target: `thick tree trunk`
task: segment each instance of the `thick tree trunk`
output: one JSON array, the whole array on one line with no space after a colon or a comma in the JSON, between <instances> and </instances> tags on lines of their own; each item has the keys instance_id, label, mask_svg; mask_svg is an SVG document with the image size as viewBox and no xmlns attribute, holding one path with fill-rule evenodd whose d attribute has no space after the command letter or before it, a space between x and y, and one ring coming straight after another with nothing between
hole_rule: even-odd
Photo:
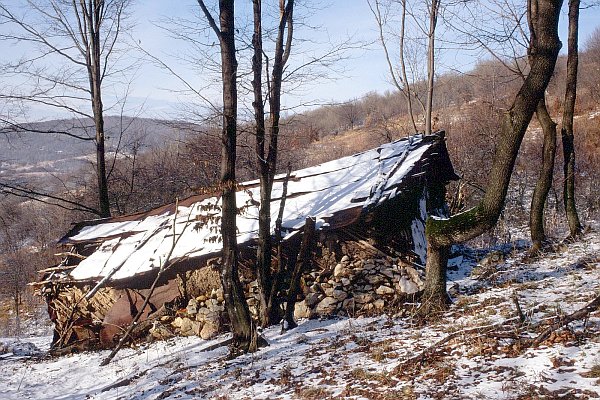
<instances>
[{"instance_id":1,"label":"thick tree trunk","mask_svg":"<svg viewBox=\"0 0 600 400\"><path fill-rule=\"evenodd\" d=\"M255 115L256 133L256 160L260 183L260 201L259 216L257 262L258 302L259 324L264 327L269 324L269 310L267 297L272 285L271 272L271 255L270 204L269 166L265 157L265 113L263 101L262 82L262 68L263 64L262 57L263 50L262 41L262 13L261 0L253 0L254 31L252 41L254 52L252 60L253 79L252 83L254 96L253 106Z\"/></svg>"},{"instance_id":2,"label":"thick tree trunk","mask_svg":"<svg viewBox=\"0 0 600 400\"><path fill-rule=\"evenodd\" d=\"M222 191L222 208L221 231L223 244L221 272L221 282L223 287L225 304L233 337L233 349L244 352L256 350L257 342L257 336L239 278L236 217L237 213L236 194L236 177L235 173L236 159L237 117L237 65L235 41L234 6L234 0L219 0L219 27L202 0L197 0L209 23L219 39L221 52L221 60L223 91L223 124L221 138L222 143L221 158L221 176L220 183Z\"/></svg>"},{"instance_id":3,"label":"thick tree trunk","mask_svg":"<svg viewBox=\"0 0 600 400\"><path fill-rule=\"evenodd\" d=\"M552 185L556 148L556 140L557 134L556 130L557 124L553 121L548 112L544 99L542 98L537 105L536 112L537 118L542 128L544 136L542 154L542 164L539 176L533 193L530 214L530 226L532 245L530 252L533 255L541 250L543 242L546 238L544 227L544 210L549 191Z\"/></svg>"},{"instance_id":4,"label":"thick tree trunk","mask_svg":"<svg viewBox=\"0 0 600 400\"><path fill-rule=\"evenodd\" d=\"M429 307L425 312L425 309L421 310L427 314L445 309L450 300L446 290L446 268L438 268L447 264L450 246L433 246L427 245L427 251L426 276L425 282L424 295L422 302L425 307Z\"/></svg>"},{"instance_id":5,"label":"thick tree trunk","mask_svg":"<svg viewBox=\"0 0 600 400\"><path fill-rule=\"evenodd\" d=\"M565 210L569 226L570 236L574 238L581 234L582 228L576 206L575 195L575 161L574 138L573 121L576 98L577 82L578 60L578 44L579 0L569 0L569 24L568 43L567 72L565 98L564 108L561 132L564 160L563 171L564 175L563 198Z\"/></svg>"},{"instance_id":6,"label":"thick tree trunk","mask_svg":"<svg viewBox=\"0 0 600 400\"><path fill-rule=\"evenodd\" d=\"M444 308L447 301L446 288L446 258L437 253L445 247L474 238L494 226L504 206L505 199L514 165L525 131L553 73L556 60L561 44L558 35L558 22L562 0L538 0L529 3L528 16L531 35L529 54L531 62L530 71L503 120L501 131L485 194L483 198L477 206L465 212L453 216L448 219L438 219L428 218L426 225L429 252L435 256L427 258L426 272L430 275L425 279L433 283L425 287L423 310L440 309Z\"/></svg>"}]
</instances>

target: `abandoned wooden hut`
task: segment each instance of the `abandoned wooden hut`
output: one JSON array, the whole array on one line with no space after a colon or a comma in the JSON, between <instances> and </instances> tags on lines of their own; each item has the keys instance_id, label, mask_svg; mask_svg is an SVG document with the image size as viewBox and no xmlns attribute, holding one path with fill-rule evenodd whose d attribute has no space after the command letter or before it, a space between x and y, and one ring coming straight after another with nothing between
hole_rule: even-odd
<instances>
[{"instance_id":1,"label":"abandoned wooden hut","mask_svg":"<svg viewBox=\"0 0 600 400\"><path fill-rule=\"evenodd\" d=\"M386 144L364 152L290 173L282 222L282 236L280 260L280 270L274 271L283 283L290 280L290 261L296 258L307 217L314 219L316 243L311 250L310 265L303 272L295 310L297 317L375 312L404 299L422 288L422 267L425 261L424 223L428 214L445 215L445 185L456 177L448 156L443 131L432 135L417 135ZM54 347L74 346L78 348L111 347L151 293L149 302L140 321L137 336L163 338L178 334L209 338L228 327L218 271L221 246L219 223L220 215L220 198L214 195L198 195L144 213L78 223L58 242L65 257L59 265L45 270L44 278L37 284L48 303L50 316L55 325ZM240 184L237 194L239 213L237 220L241 263L240 272L251 311L256 313L254 264L257 240L259 187L257 180ZM286 175L277 176L273 187L272 224L277 220ZM154 292L149 290L161 270Z\"/></svg>"}]
</instances>

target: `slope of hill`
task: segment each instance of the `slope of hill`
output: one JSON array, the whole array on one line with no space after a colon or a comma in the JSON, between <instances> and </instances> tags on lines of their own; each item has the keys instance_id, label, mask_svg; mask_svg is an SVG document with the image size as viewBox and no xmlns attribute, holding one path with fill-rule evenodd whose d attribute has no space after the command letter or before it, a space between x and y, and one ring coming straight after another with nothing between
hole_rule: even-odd
<instances>
[{"instance_id":1,"label":"slope of hill","mask_svg":"<svg viewBox=\"0 0 600 400\"><path fill-rule=\"evenodd\" d=\"M557 251L532 262L523 262L524 251L516 245L500 247L477 264L476 259L490 252L461 249L452 261L449 288L456 298L450 310L438 319L425 325L411 315L411 309L400 309L393 315L369 318L347 318L319 321L304 321L294 330L281 335L277 326L264 332L271 345L255 353L229 360L227 347L217 345L228 336L205 342L197 337L179 338L124 350L106 367L99 367L100 361L109 353L101 351L48 359L42 356L22 357L9 353L0 356L0 379L5 383L0 390L2 399L42 398L47 399L87 398L94 399L317 399L336 398L363 399L498 399L569 398L591 399L600 397L600 315L597 309L584 319L575 321L553 332L538 346L527 345L549 326L600 295L600 233L592 230L581 242L557 245ZM12 348L20 354L31 354L35 348L23 339L20 345L8 344L5 351ZM526 319L520 323L514 300L515 295ZM47 347L49 338L36 340Z\"/></svg>"}]
</instances>

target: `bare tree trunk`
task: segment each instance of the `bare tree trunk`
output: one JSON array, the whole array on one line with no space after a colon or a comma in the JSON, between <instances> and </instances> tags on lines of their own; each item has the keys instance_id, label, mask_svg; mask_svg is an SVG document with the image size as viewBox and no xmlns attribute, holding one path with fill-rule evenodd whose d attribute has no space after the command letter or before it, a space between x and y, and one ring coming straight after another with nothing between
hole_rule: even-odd
<instances>
[{"instance_id":1,"label":"bare tree trunk","mask_svg":"<svg viewBox=\"0 0 600 400\"><path fill-rule=\"evenodd\" d=\"M127 19L126 10L131 2L127 0L93 0L67 1L49 0L44 2L22 2L25 13L19 15L14 12L18 5L0 4L0 13L3 23L19 28L20 33L16 34L8 31L3 38L10 38L19 43L33 43L39 48L10 68L13 73L31 77L30 95L10 94L8 98L70 112L78 118L92 119L95 127L95 137L78 134L71 127L58 132L46 131L37 131L43 133L56 133L85 141L95 141L98 210L86 206L76 205L102 217L110 217L108 178L105 156L105 138L103 112L102 89L104 78L111 73L113 55L119 47L119 36ZM86 96L90 96L92 113L81 111L79 102ZM53 200L63 204L75 205L72 201L55 196ZM39 193L29 192L30 198L42 201ZM26 191L18 189L18 193L25 195ZM80 68L85 75L79 75ZM70 76L63 76L66 70ZM126 67L118 73L127 71ZM11 124L16 127L21 124Z\"/></svg>"},{"instance_id":2,"label":"bare tree trunk","mask_svg":"<svg viewBox=\"0 0 600 400\"><path fill-rule=\"evenodd\" d=\"M238 269L238 253L236 232L237 228L236 221L237 210L236 199L236 178L235 173L236 153L237 117L237 62L235 50L234 5L234 0L220 0L222 78L223 82L223 121L221 175L222 195L222 219L221 230L223 241L223 249L221 277L227 309L236 346L243 351L254 350L249 348L254 332L248 307L239 278Z\"/></svg>"},{"instance_id":3,"label":"bare tree trunk","mask_svg":"<svg viewBox=\"0 0 600 400\"><path fill-rule=\"evenodd\" d=\"M273 323L269 299L273 283L271 269L272 251L271 222L271 193L277 165L278 144L281 103L281 93L283 74L283 69L290 55L293 33L293 14L294 0L280 1L280 17L275 45L275 51L269 89L269 109L270 113L268 149L264 149L266 145L264 115L261 80L262 66L262 55L261 0L253 0L254 26L253 45L254 49L253 64L253 80L255 120L256 124L256 154L260 177L259 239L257 254L257 268L259 299L259 316L260 324L264 327Z\"/></svg>"},{"instance_id":4,"label":"bare tree trunk","mask_svg":"<svg viewBox=\"0 0 600 400\"><path fill-rule=\"evenodd\" d=\"M425 112L425 134L432 134L432 118L433 96L434 88L435 66L435 34L437 22L439 6L439 0L431 0L431 7L429 15L430 17L428 39L428 51L427 68L428 72L427 87L426 109Z\"/></svg>"},{"instance_id":5,"label":"bare tree trunk","mask_svg":"<svg viewBox=\"0 0 600 400\"><path fill-rule=\"evenodd\" d=\"M267 305L270 312L270 317L271 321L279 321L281 318L280 309L274 306L277 304L277 294L283 284L284 266L282 236L282 225L283 215L287 198L287 191L289 180L291 173L291 164L288 164L286 176L283 182L282 189L282 193L277 217L275 223L274 246L277 250L277 258L273 276L271 289L268 300Z\"/></svg>"},{"instance_id":6,"label":"bare tree trunk","mask_svg":"<svg viewBox=\"0 0 600 400\"><path fill-rule=\"evenodd\" d=\"M235 173L237 128L237 64L235 43L234 0L219 0L219 28L202 0L197 1L220 41L223 91L223 116L221 162L222 213L221 230L223 245L222 255L221 278L224 294L224 298L233 336L233 346L243 352L254 351L256 343L256 332L250 314L239 277L238 266L237 230L236 221L237 210L236 199L236 177Z\"/></svg>"},{"instance_id":7,"label":"bare tree trunk","mask_svg":"<svg viewBox=\"0 0 600 400\"><path fill-rule=\"evenodd\" d=\"M538 0L529 3L528 15L531 37L529 48L531 68L512 105L504 117L498 143L485 194L480 202L476 207L443 220L430 218L426 221L426 234L428 242L428 255L426 269L427 274L421 312L426 313L444 308L447 301L446 288L446 277L447 257L443 254L452 244L466 241L483 233L494 226L502 210L517 155L525 132L539 101L543 98L544 92L551 77L561 45L558 35L558 22L562 0Z\"/></svg>"},{"instance_id":8,"label":"bare tree trunk","mask_svg":"<svg viewBox=\"0 0 600 400\"><path fill-rule=\"evenodd\" d=\"M557 125L550 116L547 109L544 97L539 102L536 109L536 115L543 131L544 137L542 153L542 164L539 176L532 196L532 200L530 212L530 226L532 245L530 252L533 255L541 250L543 242L546 238L544 227L544 209L549 191L552 185L555 157L556 151Z\"/></svg>"},{"instance_id":9,"label":"bare tree trunk","mask_svg":"<svg viewBox=\"0 0 600 400\"><path fill-rule=\"evenodd\" d=\"M582 232L582 228L576 207L575 194L575 161L574 138L573 124L577 85L578 57L578 36L579 10L580 0L569 0L569 26L568 41L567 74L564 109L561 132L564 160L563 171L564 175L563 198L565 210L569 226L570 234L572 238L579 236Z\"/></svg>"},{"instance_id":10,"label":"bare tree trunk","mask_svg":"<svg viewBox=\"0 0 600 400\"><path fill-rule=\"evenodd\" d=\"M259 216L257 262L256 266L259 297L258 304L259 321L262 326L267 326L269 321L267 293L270 293L271 281L271 255L270 204L269 169L265 154L265 137L266 133L265 122L265 113L263 100L262 83L263 50L262 39L262 0L253 0L254 29L252 43L254 52L252 60L253 79L252 83L254 95L253 107L255 115L256 159L260 183L260 201Z\"/></svg>"},{"instance_id":11,"label":"bare tree trunk","mask_svg":"<svg viewBox=\"0 0 600 400\"><path fill-rule=\"evenodd\" d=\"M422 303L431 303L431 308L427 311L437 311L443 310L450 301L450 299L446 291L446 268L439 268L439 265L447 265L448 258L449 254L450 246L441 246L427 245L426 277L424 291L424 295L422 299ZM436 310L435 307L440 307Z\"/></svg>"},{"instance_id":12,"label":"bare tree trunk","mask_svg":"<svg viewBox=\"0 0 600 400\"><path fill-rule=\"evenodd\" d=\"M101 93L102 72L101 65L101 49L102 45L99 31L102 20L102 10L104 6L102 1L95 0L87 6L82 2L82 8L83 18L85 22L82 34L86 32L87 38L83 40L86 45L86 62L89 78L92 107L95 127L96 145L96 167L99 201L99 209L101 217L110 217L110 208L105 157L105 139L104 130L103 107Z\"/></svg>"},{"instance_id":13,"label":"bare tree trunk","mask_svg":"<svg viewBox=\"0 0 600 400\"><path fill-rule=\"evenodd\" d=\"M101 96L100 73L100 66L94 61L93 70L93 79L91 83L92 89L92 102L96 133L96 152L97 174L100 216L104 218L111 216L108 188L108 183L105 156L105 138L104 129L103 106ZM99 53L95 56L99 57Z\"/></svg>"},{"instance_id":14,"label":"bare tree trunk","mask_svg":"<svg viewBox=\"0 0 600 400\"><path fill-rule=\"evenodd\" d=\"M96 133L96 167L99 201L99 206L100 216L104 218L111 216L106 165L105 156L105 139L104 130L103 107L101 96L101 91L99 75L100 73L100 65L94 64L94 68L92 72L94 77L91 83L92 89L92 102Z\"/></svg>"}]
</instances>

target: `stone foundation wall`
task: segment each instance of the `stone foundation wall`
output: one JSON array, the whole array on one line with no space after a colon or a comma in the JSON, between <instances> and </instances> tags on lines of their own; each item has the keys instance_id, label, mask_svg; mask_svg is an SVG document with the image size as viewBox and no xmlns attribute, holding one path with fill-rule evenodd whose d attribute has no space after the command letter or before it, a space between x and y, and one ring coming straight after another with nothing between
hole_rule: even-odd
<instances>
[{"instance_id":1,"label":"stone foundation wall","mask_svg":"<svg viewBox=\"0 0 600 400\"><path fill-rule=\"evenodd\" d=\"M416 269L397 258L385 256L364 258L348 255L344 255L339 262L329 269L313 271L304 276L304 300L296 303L295 308L295 318L310 318L337 315L345 316L371 312L383 311L386 307L403 300L423 289L423 282L420 275Z\"/></svg>"},{"instance_id":2,"label":"stone foundation wall","mask_svg":"<svg viewBox=\"0 0 600 400\"><path fill-rule=\"evenodd\" d=\"M294 313L296 319L381 313L387 308L406 300L412 295L422 290L424 284L420 273L408 263L399 258L385 256L373 249L365 248L356 242L342 242L336 249L344 254L338 262L335 252L319 246L319 257L314 260L314 268L303 275L301 284L302 290L301 296L296 303ZM161 323L154 326L149 333L156 338L164 338L176 335L189 336L196 335L206 339L211 339L224 329L227 320L222 289L215 278L215 265L212 273L202 272L195 272L186 277L188 290L188 295L193 294L186 307L178 310L175 316L161 318ZM247 300L252 317L257 318L258 290L257 281L246 275L243 280ZM191 287L203 287L205 292L198 294L196 290L189 291ZM206 279L211 276L210 285L193 281Z\"/></svg>"}]
</instances>

